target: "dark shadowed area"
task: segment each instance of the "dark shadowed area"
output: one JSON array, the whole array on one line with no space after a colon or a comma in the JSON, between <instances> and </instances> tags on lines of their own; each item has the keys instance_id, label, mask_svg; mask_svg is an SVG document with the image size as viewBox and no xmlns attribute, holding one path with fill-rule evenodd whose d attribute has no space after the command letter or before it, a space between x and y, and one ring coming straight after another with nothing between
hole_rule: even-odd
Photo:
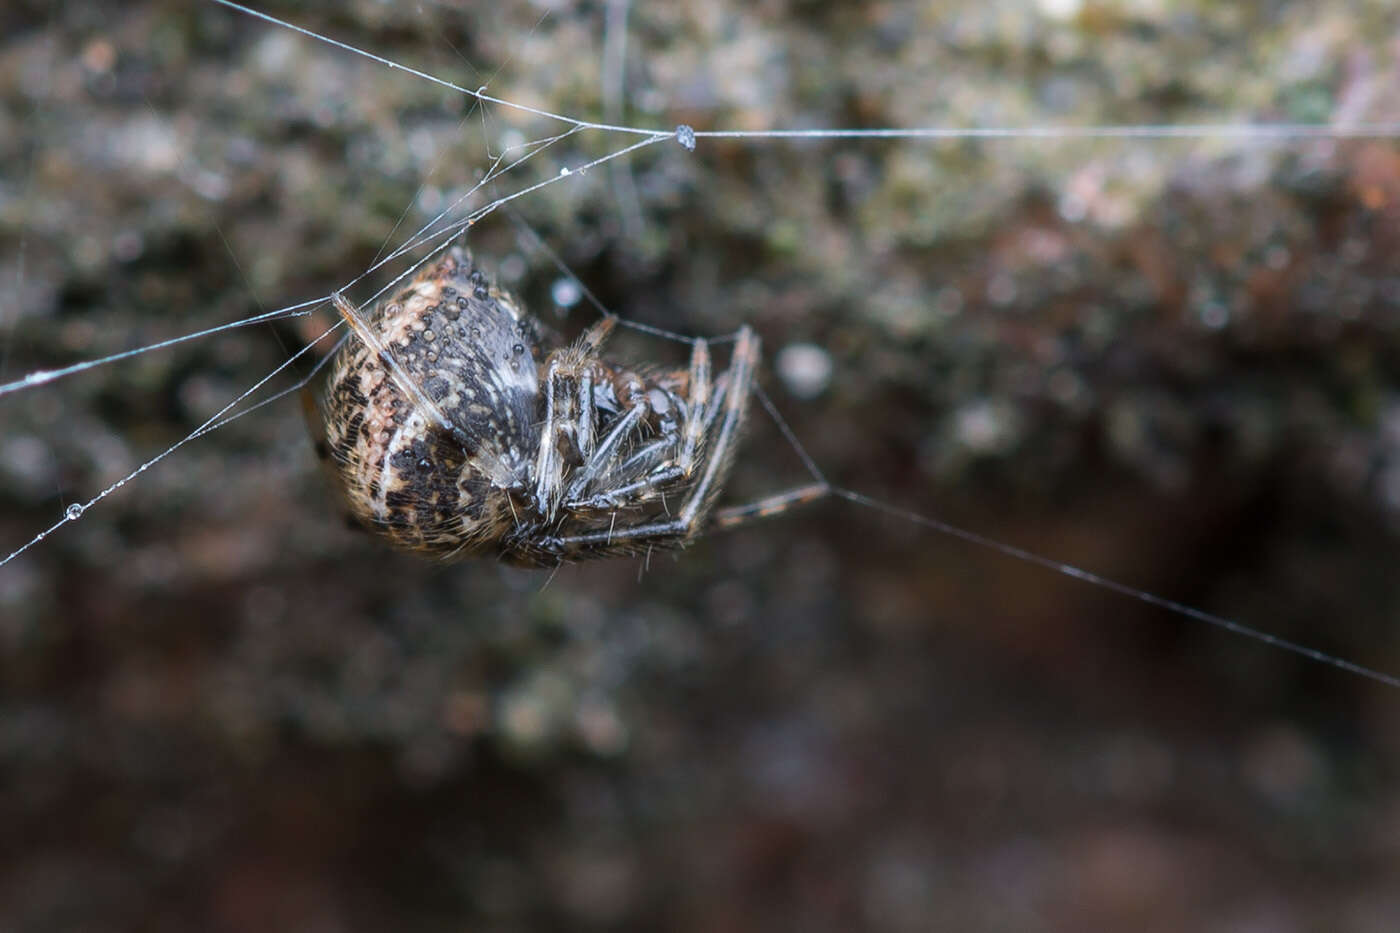
<instances>
[{"instance_id":1,"label":"dark shadowed area","mask_svg":"<svg viewBox=\"0 0 1400 933\"><path fill-rule=\"evenodd\" d=\"M534 572L420 560L347 528L292 395L187 444L0 568L0 930L1314 930L1400 929L1400 692L847 503L833 501L704 540L683 554ZM621 316L683 333L721 336L748 322L765 341L764 385L833 482L1388 672L1400 672L1400 265L1400 144L1393 140L1040 140L702 141L693 153L670 141L538 190L475 226L465 241L551 327L570 336L594 319L527 228ZM0 382L330 295L467 190L504 149L560 130L208 2L20 2L0 11ZM620 23L620 3L352 3L266 6L275 15L461 85L580 118L666 129L1400 121L1400 32L1390 3L649 3ZM0 557L190 433L333 322L324 306L313 315L229 331L0 396ZM775 426L756 409L725 503L809 481ZM633 136L585 131L499 178L484 203L631 144ZM632 333L615 342L619 357L679 364L685 347ZM363 302L402 262L349 288Z\"/></svg>"}]
</instances>

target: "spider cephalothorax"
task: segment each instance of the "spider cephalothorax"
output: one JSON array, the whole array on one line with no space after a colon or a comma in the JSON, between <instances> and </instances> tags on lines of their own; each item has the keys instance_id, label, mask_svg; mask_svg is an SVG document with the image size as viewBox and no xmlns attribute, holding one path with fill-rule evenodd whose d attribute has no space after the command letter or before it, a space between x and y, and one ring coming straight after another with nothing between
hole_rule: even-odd
<instances>
[{"instance_id":1,"label":"spider cephalothorax","mask_svg":"<svg viewBox=\"0 0 1400 933\"><path fill-rule=\"evenodd\" d=\"M335 304L353 333L334 361L322 404L328 444L355 518L401 546L451 557L493 554L513 563L548 567L566 559L630 554L686 544L701 531L728 472L749 399L760 345L748 327L737 333L729 368L712 379L709 345L694 340L689 366L681 369L628 368L599 355L617 319L606 316L572 344L545 352L537 323L509 294L491 284L465 251L455 247L425 265L411 283L365 316L337 294Z\"/></svg>"}]
</instances>

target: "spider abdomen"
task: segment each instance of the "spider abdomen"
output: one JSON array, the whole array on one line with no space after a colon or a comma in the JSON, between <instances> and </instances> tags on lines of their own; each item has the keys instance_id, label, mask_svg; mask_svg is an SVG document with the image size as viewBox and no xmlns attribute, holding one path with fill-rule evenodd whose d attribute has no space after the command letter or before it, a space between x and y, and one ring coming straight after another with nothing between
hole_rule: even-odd
<instances>
[{"instance_id":1,"label":"spider abdomen","mask_svg":"<svg viewBox=\"0 0 1400 933\"><path fill-rule=\"evenodd\" d=\"M424 267L410 284L360 319L369 339L351 337L336 357L325 389L323 410L328 446L354 519L404 548L463 557L490 548L514 526L511 490L524 487L531 455L537 446L536 412L538 408L537 327L509 295L491 286L466 253L456 247Z\"/></svg>"}]
</instances>

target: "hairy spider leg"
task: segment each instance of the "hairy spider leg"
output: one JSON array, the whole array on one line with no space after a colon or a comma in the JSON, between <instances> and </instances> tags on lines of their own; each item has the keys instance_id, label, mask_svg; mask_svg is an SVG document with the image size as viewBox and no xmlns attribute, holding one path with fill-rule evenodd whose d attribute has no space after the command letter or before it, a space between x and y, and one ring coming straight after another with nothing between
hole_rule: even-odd
<instances>
[{"instance_id":1,"label":"hairy spider leg","mask_svg":"<svg viewBox=\"0 0 1400 933\"><path fill-rule=\"evenodd\" d=\"M594 485L596 480L616 467L618 458L623 450L623 443L641 424L652 409L651 404L640 390L640 382L634 382L627 387L631 390L623 401L626 408L625 414L618 419L594 451L590 459L574 474L566 493L566 499L570 508L580 507L588 503L582 501L585 494Z\"/></svg>"},{"instance_id":2,"label":"hairy spider leg","mask_svg":"<svg viewBox=\"0 0 1400 933\"><path fill-rule=\"evenodd\" d=\"M729 529L779 515L799 506L810 504L832 496L842 494L842 490L832 486L765 392L758 386L754 386L754 393L813 478L815 482L772 493L746 504L727 507L714 512L710 525L714 529Z\"/></svg>"},{"instance_id":3,"label":"hairy spider leg","mask_svg":"<svg viewBox=\"0 0 1400 933\"><path fill-rule=\"evenodd\" d=\"M568 505L574 512L611 511L660 499L664 508L666 491L691 476L704 450L704 439L725 396L727 380L721 377L717 388L712 384L711 359L707 342L699 339L692 342L691 360L686 373L687 399L678 433L674 428L664 431L664 436L637 451L610 474L603 472L600 476L639 477L633 481L592 491L591 486L601 485L602 478L596 480ZM662 378L655 383L654 391L660 395L655 404L647 402L648 408L663 405L673 408L679 403L670 379Z\"/></svg>"},{"instance_id":4,"label":"hairy spider leg","mask_svg":"<svg viewBox=\"0 0 1400 933\"><path fill-rule=\"evenodd\" d=\"M759 354L759 340L749 327L743 327L737 335L723 393L723 412L716 422L714 439L702 457L703 469L675 517L665 520L612 528L602 531L552 537L535 544L561 558L586 549L592 556L617 556L635 553L649 545L682 545L696 537L731 465L745 416ZM646 484L656 489L664 482L658 477ZM702 419L702 412L687 412L688 417Z\"/></svg>"},{"instance_id":5,"label":"hairy spider leg","mask_svg":"<svg viewBox=\"0 0 1400 933\"><path fill-rule=\"evenodd\" d=\"M794 508L819 501L832 495L833 489L829 484L822 482L792 488L768 495L749 503L723 508L715 512L710 523L713 528L728 529L738 527L782 514Z\"/></svg>"},{"instance_id":6,"label":"hairy spider leg","mask_svg":"<svg viewBox=\"0 0 1400 933\"><path fill-rule=\"evenodd\" d=\"M638 486L655 485L658 477L667 480L686 475L692 470L696 453L701 450L701 442L713 432L717 418L724 409L723 401L728 391L729 380L727 370L716 379L707 399L703 413L691 405L688 411L693 413L687 424L686 433L697 433L699 439L693 448L676 463L665 460L676 444L676 439L669 436L643 446L618 467L617 473L628 476L644 476L641 480L628 486L614 487L578 505L608 506L621 493ZM703 353L705 362L708 363L708 345L703 341L696 341L697 348L692 360L693 368L696 362L695 357Z\"/></svg>"},{"instance_id":7,"label":"hairy spider leg","mask_svg":"<svg viewBox=\"0 0 1400 933\"><path fill-rule=\"evenodd\" d=\"M702 442L707 425L705 415L710 404L711 378L711 359L707 342L697 339L693 345L690 369L691 374L683 443L678 464L687 475L691 472L698 456L702 454Z\"/></svg>"},{"instance_id":8,"label":"hairy spider leg","mask_svg":"<svg viewBox=\"0 0 1400 933\"><path fill-rule=\"evenodd\" d=\"M566 492L565 477L568 470L589 464L595 456L597 423L593 386L595 372L599 367L599 349L616 324L616 318L608 315L589 328L574 344L551 353L548 358L545 397L546 412L541 432L536 468L535 510L546 523L554 522Z\"/></svg>"},{"instance_id":9,"label":"hairy spider leg","mask_svg":"<svg viewBox=\"0 0 1400 933\"><path fill-rule=\"evenodd\" d=\"M561 503L564 476L567 469L585 462L584 448L591 448L593 421L592 390L592 361L574 358L573 347L551 355L547 368L545 410L536 463L535 509L544 521L553 522Z\"/></svg>"}]
</instances>

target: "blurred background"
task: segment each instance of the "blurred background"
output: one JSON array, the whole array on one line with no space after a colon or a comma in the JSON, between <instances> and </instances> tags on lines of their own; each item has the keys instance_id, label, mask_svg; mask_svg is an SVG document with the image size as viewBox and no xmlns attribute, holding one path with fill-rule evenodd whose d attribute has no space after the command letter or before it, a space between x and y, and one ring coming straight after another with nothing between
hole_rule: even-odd
<instances>
[{"instance_id":1,"label":"blurred background","mask_svg":"<svg viewBox=\"0 0 1400 933\"><path fill-rule=\"evenodd\" d=\"M186 445L0 570L0 930L210 929L1393 930L1400 924L1400 693L847 503L826 503L650 560L564 567L554 575L426 562L347 529L291 396ZM717 336L748 322L766 341L768 390L823 469L840 484L1385 671L1399 672L1396 522L1400 517L1400 143L1374 140L1068 140L665 143L522 198L473 229L467 242L562 336L593 319L534 234L613 311L678 332ZM20 2L0 13L0 381L117 352L329 294L456 199L507 149L558 129L208 2ZM446 80L582 119L703 129L1400 121L1400 34L1390 2L710 3L414 3L357 1L259 8ZM329 325L323 314L228 332L0 397L0 553L7 553L204 422ZM757 410L726 502L806 481L797 456ZM496 198L634 141L596 131L572 135L495 183ZM619 356L676 363L685 349L628 335ZM403 263L352 288L362 302Z\"/></svg>"}]
</instances>

